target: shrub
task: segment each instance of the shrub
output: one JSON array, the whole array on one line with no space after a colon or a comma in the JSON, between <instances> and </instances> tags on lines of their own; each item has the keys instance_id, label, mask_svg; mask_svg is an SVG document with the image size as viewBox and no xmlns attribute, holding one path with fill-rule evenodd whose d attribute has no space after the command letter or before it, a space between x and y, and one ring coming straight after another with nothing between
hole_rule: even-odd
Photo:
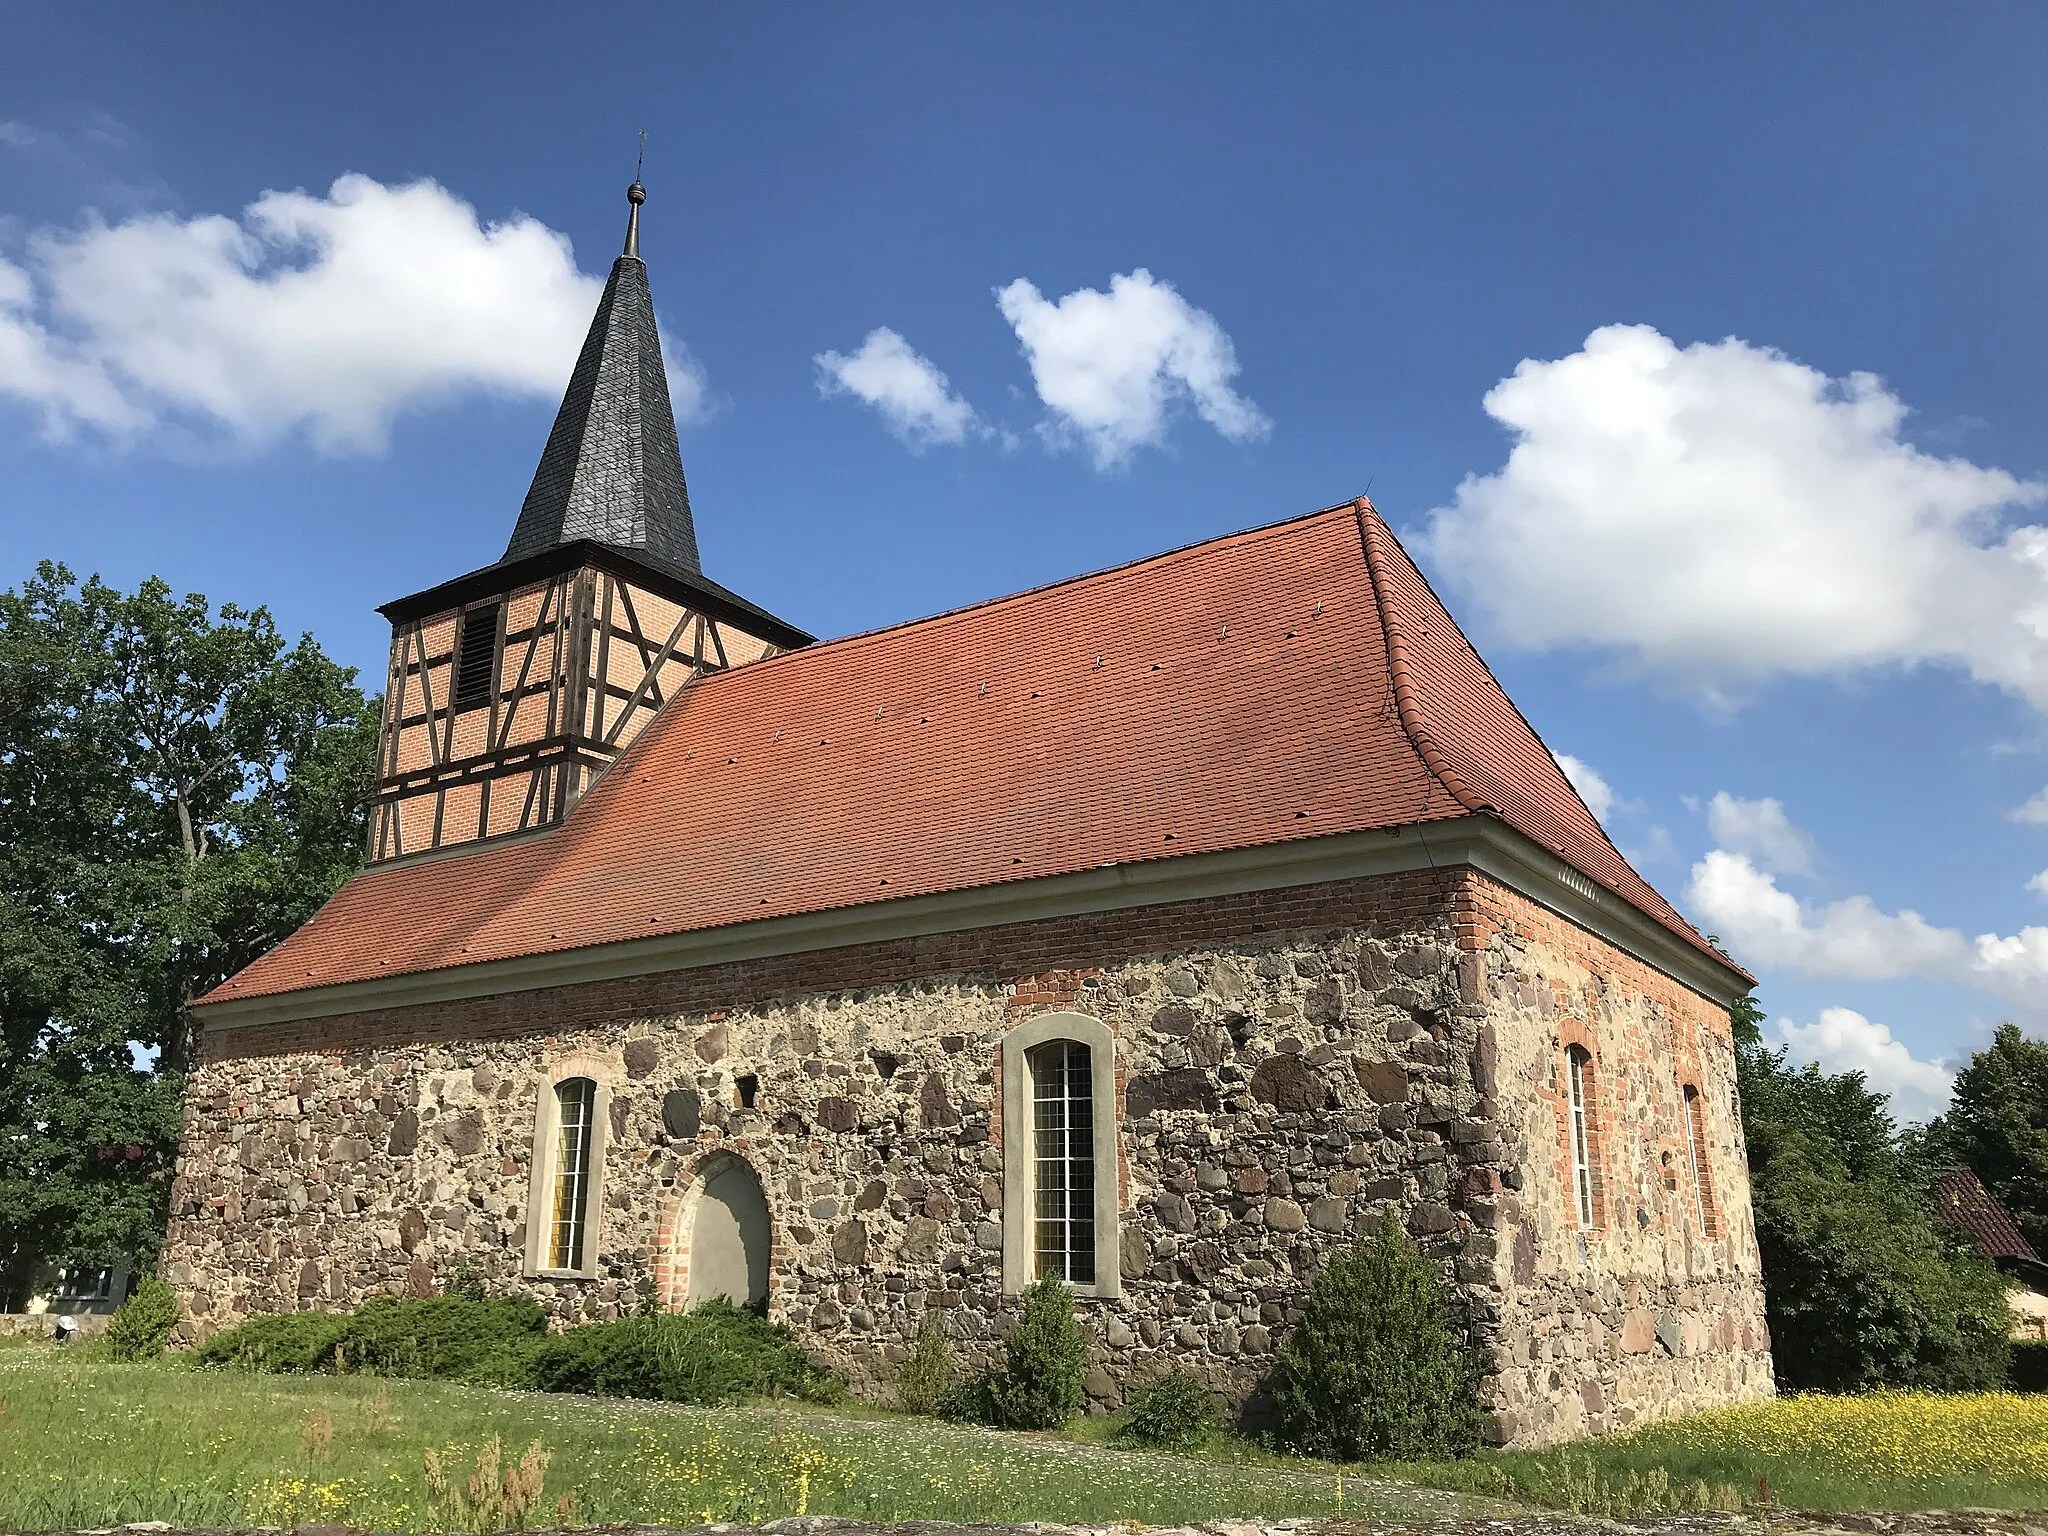
<instances>
[{"instance_id":1,"label":"shrub","mask_svg":"<svg viewBox=\"0 0 2048 1536\"><path fill-rule=\"evenodd\" d=\"M574 1328L544 1340L532 1360L531 1382L542 1390L644 1398L693 1403L716 1403L756 1396L791 1395L814 1401L832 1401L844 1394L840 1380L805 1356L788 1330L725 1300L712 1300L687 1313L637 1317Z\"/></svg>"},{"instance_id":2,"label":"shrub","mask_svg":"<svg viewBox=\"0 0 2048 1536\"><path fill-rule=\"evenodd\" d=\"M270 1373L305 1373L332 1369L335 1348L352 1320L345 1315L309 1312L283 1315L257 1314L211 1338L188 1357L194 1365L230 1367Z\"/></svg>"},{"instance_id":3,"label":"shrub","mask_svg":"<svg viewBox=\"0 0 2048 1536\"><path fill-rule=\"evenodd\" d=\"M2031 1394L2048 1392L2048 1341L2036 1340L2020 1340L2011 1345L2010 1382L2013 1392Z\"/></svg>"},{"instance_id":4,"label":"shrub","mask_svg":"<svg viewBox=\"0 0 2048 1536\"><path fill-rule=\"evenodd\" d=\"M898 1384L898 1403L905 1412L932 1414L955 1386L956 1366L954 1350L940 1329L935 1315L928 1311L924 1316L915 1345L900 1374Z\"/></svg>"},{"instance_id":5,"label":"shrub","mask_svg":"<svg viewBox=\"0 0 2048 1536\"><path fill-rule=\"evenodd\" d=\"M1222 1416L1216 1398L1188 1372L1172 1369L1143 1386L1132 1398L1129 1417L1119 1430L1120 1437L1145 1445L1174 1450L1191 1450L1205 1441L1222 1426Z\"/></svg>"},{"instance_id":6,"label":"shrub","mask_svg":"<svg viewBox=\"0 0 2048 1536\"><path fill-rule=\"evenodd\" d=\"M1088 1339L1074 1315L1073 1294L1060 1277L1045 1274L1024 1290L1019 1319L1007 1343L1007 1372L986 1384L994 1421L1003 1427L1022 1429L1054 1429L1067 1424L1082 1408Z\"/></svg>"},{"instance_id":7,"label":"shrub","mask_svg":"<svg viewBox=\"0 0 2048 1536\"><path fill-rule=\"evenodd\" d=\"M344 1371L393 1376L460 1380L483 1384L523 1385L529 1375L531 1359L546 1337L547 1318L538 1303L525 1296L481 1299L467 1293L404 1301L373 1297L356 1310L338 1344L341 1352L336 1367Z\"/></svg>"},{"instance_id":8,"label":"shrub","mask_svg":"<svg viewBox=\"0 0 2048 1536\"><path fill-rule=\"evenodd\" d=\"M1461 1337L1452 1296L1389 1212L1376 1235L1335 1257L1313 1282L1302 1321L1284 1343L1270 1389L1280 1442L1301 1452L1335 1460L1432 1459L1470 1454L1479 1445L1478 1361Z\"/></svg>"},{"instance_id":9,"label":"shrub","mask_svg":"<svg viewBox=\"0 0 2048 1536\"><path fill-rule=\"evenodd\" d=\"M116 1361L141 1361L157 1358L167 1346L180 1317L180 1306L175 1290L161 1278L151 1277L144 1280L136 1291L110 1318L103 1337L110 1356Z\"/></svg>"},{"instance_id":10,"label":"shrub","mask_svg":"<svg viewBox=\"0 0 2048 1536\"><path fill-rule=\"evenodd\" d=\"M372 1298L351 1314L305 1313L255 1316L213 1338L194 1354L194 1363L273 1372L329 1372L462 1380L481 1384L526 1385L532 1360L545 1337L546 1318L538 1304L526 1296L480 1300L466 1294L411 1300Z\"/></svg>"},{"instance_id":11,"label":"shrub","mask_svg":"<svg viewBox=\"0 0 2048 1536\"><path fill-rule=\"evenodd\" d=\"M995 1424L999 1422L991 1390L994 1377L985 1374L956 1382L937 1398L933 1406L933 1414L942 1420L953 1423Z\"/></svg>"},{"instance_id":12,"label":"shrub","mask_svg":"<svg viewBox=\"0 0 2048 1536\"><path fill-rule=\"evenodd\" d=\"M473 1293L412 1300L372 1298L351 1314L258 1315L216 1336L192 1355L194 1364L288 1373L357 1373L703 1403L771 1395L793 1395L816 1401L834 1401L844 1390L837 1378L805 1357L790 1333L753 1312L716 1300L686 1315L639 1316L548 1335L546 1315L535 1301L524 1296L477 1299Z\"/></svg>"}]
</instances>

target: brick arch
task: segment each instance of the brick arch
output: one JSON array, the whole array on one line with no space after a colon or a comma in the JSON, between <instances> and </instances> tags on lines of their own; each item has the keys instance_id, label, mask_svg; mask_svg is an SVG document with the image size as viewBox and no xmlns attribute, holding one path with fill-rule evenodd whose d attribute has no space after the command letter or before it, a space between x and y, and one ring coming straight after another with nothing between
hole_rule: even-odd
<instances>
[{"instance_id":1,"label":"brick arch","mask_svg":"<svg viewBox=\"0 0 2048 1536\"><path fill-rule=\"evenodd\" d=\"M778 1293L784 1290L789 1251L783 1237L787 1229L782 1199L769 1180L764 1165L746 1138L705 1148L687 1161L677 1179L675 1192L665 1204L657 1228L653 1278L657 1303L663 1311L682 1311L687 1305L689 1289L689 1238L699 1201L709 1177L733 1162L745 1166L756 1179L768 1212L770 1241L767 1280L767 1302L771 1318L777 1313Z\"/></svg>"}]
</instances>

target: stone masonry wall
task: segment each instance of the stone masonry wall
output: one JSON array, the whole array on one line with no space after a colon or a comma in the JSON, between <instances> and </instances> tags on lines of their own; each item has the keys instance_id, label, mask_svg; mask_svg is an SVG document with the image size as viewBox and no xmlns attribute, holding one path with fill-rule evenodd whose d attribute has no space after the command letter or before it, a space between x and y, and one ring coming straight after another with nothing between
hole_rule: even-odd
<instances>
[{"instance_id":1,"label":"stone masonry wall","mask_svg":"<svg viewBox=\"0 0 2048 1536\"><path fill-rule=\"evenodd\" d=\"M1488 1331L1500 1432L1518 1443L1546 1443L1622 1429L1641 1421L1772 1394L1774 1386L1736 1089L1733 1043L1725 1011L1537 904L1492 882L1475 882L1472 941L1483 946L1489 1065L1482 1075L1499 1084L1496 1121L1521 1184L1504 1195L1500 1318ZM1581 1230L1574 1193L1564 1056L1572 1044L1586 1048L1593 1062L1589 1126L1595 1189L1593 1227ZM1708 1172L1699 1207L1684 1116L1684 1088L1700 1093Z\"/></svg>"},{"instance_id":2,"label":"stone masonry wall","mask_svg":"<svg viewBox=\"0 0 2048 1536\"><path fill-rule=\"evenodd\" d=\"M994 1361L1012 1304L1001 1295L1000 1042L1008 1026L1049 1009L1090 1014L1116 1034L1122 1139L1121 1298L1080 1304L1098 1340L1088 1392L1104 1408L1149 1374L1179 1364L1240 1399L1257 1385L1320 1262L1391 1203L1467 1298L1500 1372L1491 1385L1501 1434L1531 1444L1592 1423L1589 1390L1620 1403L1644 1375L1623 1299L1681 1311L1690 1292L1629 1233L1575 1261L1545 1192L1555 1161L1523 1082L1554 1043L1550 1017L1519 991L1545 977L1576 999L1580 964L1621 991L1625 959L1595 939L1539 932L1545 913L1458 869L1066 919L599 984L209 1034L191 1085L164 1272L183 1293L195 1337L255 1310L347 1306L373 1292L428 1291L468 1266L497 1288L528 1288L563 1322L619 1316L649 1284L672 1303L685 1294L682 1212L707 1162L737 1154L760 1174L775 1231L769 1307L868 1394L883 1393L927 1312L937 1312L967 1361ZM568 1055L588 1058L612 1087L596 1278L522 1280L530 1154L544 1070ZM1768 1361L1710 1327L1681 1339L1687 1405L1768 1380ZM1738 1150L1725 1190L1729 1295L1756 1277ZM1666 984L1658 1007L1695 1019L1711 1006ZM1524 1280L1521 1233L1541 1267ZM741 1077L755 1078L752 1108L740 1107Z\"/></svg>"}]
</instances>

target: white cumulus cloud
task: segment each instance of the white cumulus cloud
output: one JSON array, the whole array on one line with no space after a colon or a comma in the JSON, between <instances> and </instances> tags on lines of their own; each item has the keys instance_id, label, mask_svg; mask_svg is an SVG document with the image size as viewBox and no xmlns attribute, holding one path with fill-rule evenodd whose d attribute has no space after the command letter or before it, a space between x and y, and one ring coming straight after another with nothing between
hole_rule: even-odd
<instances>
[{"instance_id":1,"label":"white cumulus cloud","mask_svg":"<svg viewBox=\"0 0 2048 1536\"><path fill-rule=\"evenodd\" d=\"M1779 1039L1795 1061L1815 1063L1828 1073L1862 1072L1871 1088L1890 1095L1895 1111L1906 1121L1926 1121L1946 1108L1953 1088L1954 1075L1938 1063L1921 1060L1891 1034L1890 1028L1846 1007L1823 1008L1814 1023L1803 1026L1785 1018L1774 1021Z\"/></svg>"},{"instance_id":2,"label":"white cumulus cloud","mask_svg":"<svg viewBox=\"0 0 2048 1536\"><path fill-rule=\"evenodd\" d=\"M339 178L326 194L266 191L236 217L147 214L33 236L25 265L0 267L0 391L35 412L47 437L61 441L83 428L128 439L160 426L205 428L252 449L301 431L323 452L377 452L400 414L467 395L559 396L597 302L602 280L579 271L568 240L527 215L485 224L464 201L430 180L389 186L353 173ZM671 387L678 415L686 420L704 407L704 379L683 349L671 344Z\"/></svg>"},{"instance_id":3,"label":"white cumulus cloud","mask_svg":"<svg viewBox=\"0 0 2048 1536\"><path fill-rule=\"evenodd\" d=\"M1231 387L1239 369L1231 339L1212 315L1191 305L1169 284L1141 268L1111 277L1109 292L1083 288L1052 301L1022 277L997 291L998 306L1018 337L1040 398L1050 414L1043 431L1049 442L1081 441L1103 470L1123 465L1137 448L1163 444L1173 409L1184 403L1228 441L1247 442L1266 436L1272 425L1258 407Z\"/></svg>"},{"instance_id":4,"label":"white cumulus cloud","mask_svg":"<svg viewBox=\"0 0 2048 1536\"><path fill-rule=\"evenodd\" d=\"M1756 968L1786 970L1817 979L1883 981L1915 976L1965 985L2003 1000L2034 1018L2048 1017L2048 926L2024 926L2014 935L1980 934L1971 939L1958 929L1936 926L1911 909L1887 914L1863 894L1823 905L1803 903L1744 855L1716 848L1693 866L1685 894L1686 905L1703 925L1719 934L1737 960Z\"/></svg>"},{"instance_id":5,"label":"white cumulus cloud","mask_svg":"<svg viewBox=\"0 0 2048 1536\"><path fill-rule=\"evenodd\" d=\"M2048 896L2048 870L2042 870L2026 882L2025 888L2039 895Z\"/></svg>"},{"instance_id":6,"label":"white cumulus cloud","mask_svg":"<svg viewBox=\"0 0 2048 1536\"><path fill-rule=\"evenodd\" d=\"M1644 671L1709 699L1726 700L1776 675L1829 675L1872 667L1945 663L2048 709L2048 526L2000 527L1999 514L2048 500L2048 485L1959 459L1931 456L1901 438L1907 407L1873 374L1837 378L1736 338L1681 347L1649 326L1612 325L1593 332L1580 351L1556 360L1525 360L1485 396L1484 407L1515 439L1503 468L1464 480L1450 505L1434 509L1424 541L1431 556L1509 643L1534 649L1579 645L1610 649Z\"/></svg>"},{"instance_id":7,"label":"white cumulus cloud","mask_svg":"<svg viewBox=\"0 0 2048 1536\"><path fill-rule=\"evenodd\" d=\"M1706 809L1709 831L1719 848L1750 858L1758 867L1787 875L1811 875L1814 870L1816 851L1811 836L1790 822L1780 801L1769 797L1753 800L1740 799L1724 792L1716 792Z\"/></svg>"},{"instance_id":8,"label":"white cumulus cloud","mask_svg":"<svg viewBox=\"0 0 2048 1536\"><path fill-rule=\"evenodd\" d=\"M1560 753L1555 756L1559 768L1595 817L1604 823L1617 804L1617 795L1605 778L1590 764L1572 755Z\"/></svg>"},{"instance_id":9,"label":"white cumulus cloud","mask_svg":"<svg viewBox=\"0 0 2048 1536\"><path fill-rule=\"evenodd\" d=\"M1716 848L1694 865L1686 892L1688 905L1701 921L1724 939L1737 959L1754 966L1795 971L1808 976L1869 981L1954 972L1968 963L1969 947L1961 932L1935 927L1914 911L1886 914L1861 895L1812 910L1744 855Z\"/></svg>"},{"instance_id":10,"label":"white cumulus cloud","mask_svg":"<svg viewBox=\"0 0 2048 1536\"><path fill-rule=\"evenodd\" d=\"M2025 825L2048 826L2048 788L2044 788L2008 813L2011 820Z\"/></svg>"},{"instance_id":11,"label":"white cumulus cloud","mask_svg":"<svg viewBox=\"0 0 2048 1536\"><path fill-rule=\"evenodd\" d=\"M947 376L891 328L879 327L870 332L857 352L849 355L830 350L814 357L821 395L849 394L878 410L890 429L915 452L936 444L959 444L980 424L973 406L951 390Z\"/></svg>"}]
</instances>

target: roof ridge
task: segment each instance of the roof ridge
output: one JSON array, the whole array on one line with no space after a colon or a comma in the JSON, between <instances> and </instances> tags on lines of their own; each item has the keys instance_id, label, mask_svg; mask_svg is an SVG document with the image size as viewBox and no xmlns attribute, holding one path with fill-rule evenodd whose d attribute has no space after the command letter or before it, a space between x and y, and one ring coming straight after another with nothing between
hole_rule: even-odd
<instances>
[{"instance_id":1,"label":"roof ridge","mask_svg":"<svg viewBox=\"0 0 2048 1536\"><path fill-rule=\"evenodd\" d=\"M1498 815L1498 809L1478 799L1432 738L1423 717L1403 631L1388 603L1384 580L1385 551L1379 546L1378 531L1384 531L1384 521L1370 500L1362 495L1351 504L1356 516L1376 606L1386 641L1389 674L1401 728L1427 768L1458 804L1472 812Z\"/></svg>"},{"instance_id":2,"label":"roof ridge","mask_svg":"<svg viewBox=\"0 0 2048 1536\"><path fill-rule=\"evenodd\" d=\"M758 675L763 669L833 652L859 642L871 641L929 624L937 624L1084 583L1121 576L1234 543L1274 535L1297 524L1350 511L1356 503L1344 502L1200 539L1179 546L956 606L839 636L818 640L775 656L708 675L700 681L707 684L740 674Z\"/></svg>"}]
</instances>

